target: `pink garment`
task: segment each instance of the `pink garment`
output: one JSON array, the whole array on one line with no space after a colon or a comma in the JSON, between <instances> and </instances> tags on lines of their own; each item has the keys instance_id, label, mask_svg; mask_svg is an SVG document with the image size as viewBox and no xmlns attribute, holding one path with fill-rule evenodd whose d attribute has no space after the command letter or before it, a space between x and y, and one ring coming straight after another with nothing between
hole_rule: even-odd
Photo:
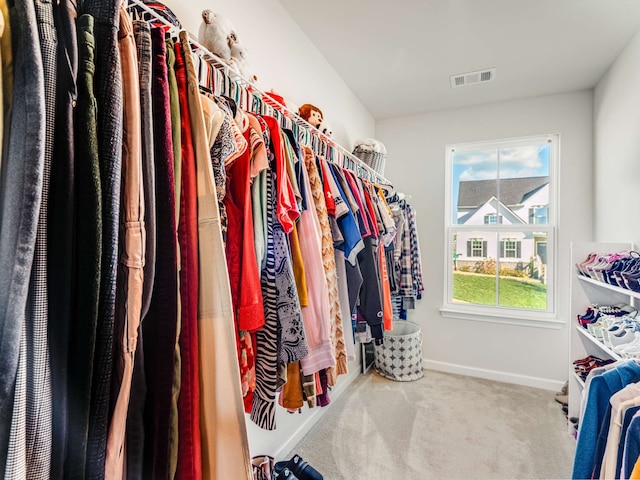
<instances>
[{"instance_id":1,"label":"pink garment","mask_svg":"<svg viewBox=\"0 0 640 480\"><path fill-rule=\"evenodd\" d=\"M309 208L302 212L297 227L299 235L301 251L306 275L309 305L301 309L307 342L309 347L309 354L300 361L304 375L311 375L323 369L334 366L336 362L333 353L331 338L331 322L329 306L329 291L324 269L322 254L322 236L320 224L315 208ZM301 168L305 191L312 192L306 168Z\"/></svg>"}]
</instances>

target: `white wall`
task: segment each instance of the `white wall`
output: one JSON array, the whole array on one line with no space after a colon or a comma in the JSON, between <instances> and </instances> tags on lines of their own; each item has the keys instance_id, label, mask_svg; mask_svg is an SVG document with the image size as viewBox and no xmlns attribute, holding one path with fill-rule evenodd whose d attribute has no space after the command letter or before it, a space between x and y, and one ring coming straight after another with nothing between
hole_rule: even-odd
<instances>
[{"instance_id":1,"label":"white wall","mask_svg":"<svg viewBox=\"0 0 640 480\"><path fill-rule=\"evenodd\" d=\"M314 104L322 110L325 119L333 129L333 138L350 151L355 140L373 136L375 125L373 118L311 42L277 0L223 0L214 2L203 0L180 1L168 0L164 2L177 16L185 29L197 36L199 27L202 21L201 12L206 9L221 13L231 20L249 54L248 60L252 70L258 77L257 86L264 91L274 90L299 106L305 103Z\"/></svg>"},{"instance_id":2,"label":"white wall","mask_svg":"<svg viewBox=\"0 0 640 480\"><path fill-rule=\"evenodd\" d=\"M600 242L611 241L633 242L637 244L640 239L640 224L636 214L640 189L640 33L636 35L597 86L594 95L594 149L595 169L594 173L595 193L595 239Z\"/></svg>"},{"instance_id":3,"label":"white wall","mask_svg":"<svg viewBox=\"0 0 640 480\"><path fill-rule=\"evenodd\" d=\"M333 138L350 151L354 141L360 138L373 136L375 123L373 118L295 23L277 0L226 0L215 2L200 0L183 1L167 0L165 4L175 13L186 30L196 35L202 20L201 13L203 9L211 9L227 16L234 25L249 52L249 60L253 71L258 77L258 87L264 91L274 90L297 104L311 103L322 109L325 119L333 129ZM302 415L286 413L281 407L277 407L277 429L271 432L260 429L247 419L251 455L267 454L276 455L280 459L288 453L326 410L318 408L311 411L305 408ZM349 363L350 374L339 378L332 395L333 400L358 376L359 367L358 363Z\"/></svg>"},{"instance_id":4,"label":"white wall","mask_svg":"<svg viewBox=\"0 0 640 480\"><path fill-rule=\"evenodd\" d=\"M424 271L426 294L409 318L423 326L425 364L430 367L554 389L566 380L568 371L568 325L574 325L569 316L570 243L574 240L587 241L592 238L593 189L592 184L592 120L593 94L592 90L443 111L376 122L376 137L386 144L388 152L386 175L400 190L411 196L410 203L416 208ZM445 163L445 146L449 144L500 139L554 133L561 135L559 255L559 318L567 323L558 329L491 323L442 317L439 311L443 301L445 277L444 267Z\"/></svg>"}]
</instances>

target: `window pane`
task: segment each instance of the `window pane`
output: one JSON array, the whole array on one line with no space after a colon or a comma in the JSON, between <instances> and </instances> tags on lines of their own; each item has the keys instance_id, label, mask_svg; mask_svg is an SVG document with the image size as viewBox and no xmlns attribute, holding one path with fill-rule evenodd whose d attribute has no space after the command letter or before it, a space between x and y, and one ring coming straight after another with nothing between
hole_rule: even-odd
<instances>
[{"instance_id":1,"label":"window pane","mask_svg":"<svg viewBox=\"0 0 640 480\"><path fill-rule=\"evenodd\" d=\"M534 309L535 310L546 310L547 306L546 263L546 244L547 238L546 233L511 232L500 234L501 256L499 264L498 305L502 307ZM543 253L544 257L539 253Z\"/></svg>"},{"instance_id":2,"label":"window pane","mask_svg":"<svg viewBox=\"0 0 640 480\"><path fill-rule=\"evenodd\" d=\"M452 224L464 224L473 225L497 223L498 207L496 202L497 194L497 171L498 149L484 151L460 152L454 152L452 156ZM492 215L495 220L491 222L485 219L485 215Z\"/></svg>"},{"instance_id":3,"label":"window pane","mask_svg":"<svg viewBox=\"0 0 640 480\"><path fill-rule=\"evenodd\" d=\"M548 224L549 184L549 165L550 143L543 143L534 145L500 149L498 156L498 171L499 175L498 196L498 211L506 219L501 223L510 224L526 223L531 224Z\"/></svg>"},{"instance_id":4,"label":"window pane","mask_svg":"<svg viewBox=\"0 0 640 480\"><path fill-rule=\"evenodd\" d=\"M546 243L553 240L555 228L555 186L551 177L558 152L557 135L540 136L451 145L447 157L451 182L447 186L451 209L446 215L452 255L447 273L450 296L446 301L459 304L462 310L473 310L474 305L552 312L554 304L554 291L547 292L547 278L553 287L553 272L548 271L547 252L554 252L554 246Z\"/></svg>"},{"instance_id":5,"label":"window pane","mask_svg":"<svg viewBox=\"0 0 640 480\"><path fill-rule=\"evenodd\" d=\"M454 303L469 303L496 306L496 270L497 236L495 232L474 232L458 231L453 237L452 251L453 255L453 274L452 299Z\"/></svg>"}]
</instances>

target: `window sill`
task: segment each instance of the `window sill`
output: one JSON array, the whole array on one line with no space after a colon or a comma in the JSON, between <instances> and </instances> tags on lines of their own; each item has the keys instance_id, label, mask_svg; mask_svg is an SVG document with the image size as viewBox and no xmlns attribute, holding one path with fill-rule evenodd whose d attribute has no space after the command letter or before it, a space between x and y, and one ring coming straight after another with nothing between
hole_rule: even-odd
<instances>
[{"instance_id":1,"label":"window sill","mask_svg":"<svg viewBox=\"0 0 640 480\"><path fill-rule=\"evenodd\" d=\"M551 329L562 329L567 322L558 319L554 314L542 313L537 315L535 314L515 312L484 312L477 309L460 309L449 306L439 308L440 313L443 317L474 321L540 328Z\"/></svg>"}]
</instances>

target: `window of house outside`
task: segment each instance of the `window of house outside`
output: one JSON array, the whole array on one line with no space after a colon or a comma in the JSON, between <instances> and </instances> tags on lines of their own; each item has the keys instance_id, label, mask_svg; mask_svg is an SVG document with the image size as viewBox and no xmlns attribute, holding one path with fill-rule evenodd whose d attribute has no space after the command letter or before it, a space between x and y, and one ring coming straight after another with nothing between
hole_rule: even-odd
<instances>
[{"instance_id":1,"label":"window of house outside","mask_svg":"<svg viewBox=\"0 0 640 480\"><path fill-rule=\"evenodd\" d=\"M555 318L555 263L554 258L557 215L556 173L559 151L559 135L543 135L523 138L449 145L446 150L448 163L446 232L448 251L446 267L446 289L443 312L447 310L505 317L513 315L525 318Z\"/></svg>"},{"instance_id":2,"label":"window of house outside","mask_svg":"<svg viewBox=\"0 0 640 480\"><path fill-rule=\"evenodd\" d=\"M493 214L486 214L484 218L484 223L487 224L501 224L502 222L502 216L495 213L491 213Z\"/></svg>"}]
</instances>

